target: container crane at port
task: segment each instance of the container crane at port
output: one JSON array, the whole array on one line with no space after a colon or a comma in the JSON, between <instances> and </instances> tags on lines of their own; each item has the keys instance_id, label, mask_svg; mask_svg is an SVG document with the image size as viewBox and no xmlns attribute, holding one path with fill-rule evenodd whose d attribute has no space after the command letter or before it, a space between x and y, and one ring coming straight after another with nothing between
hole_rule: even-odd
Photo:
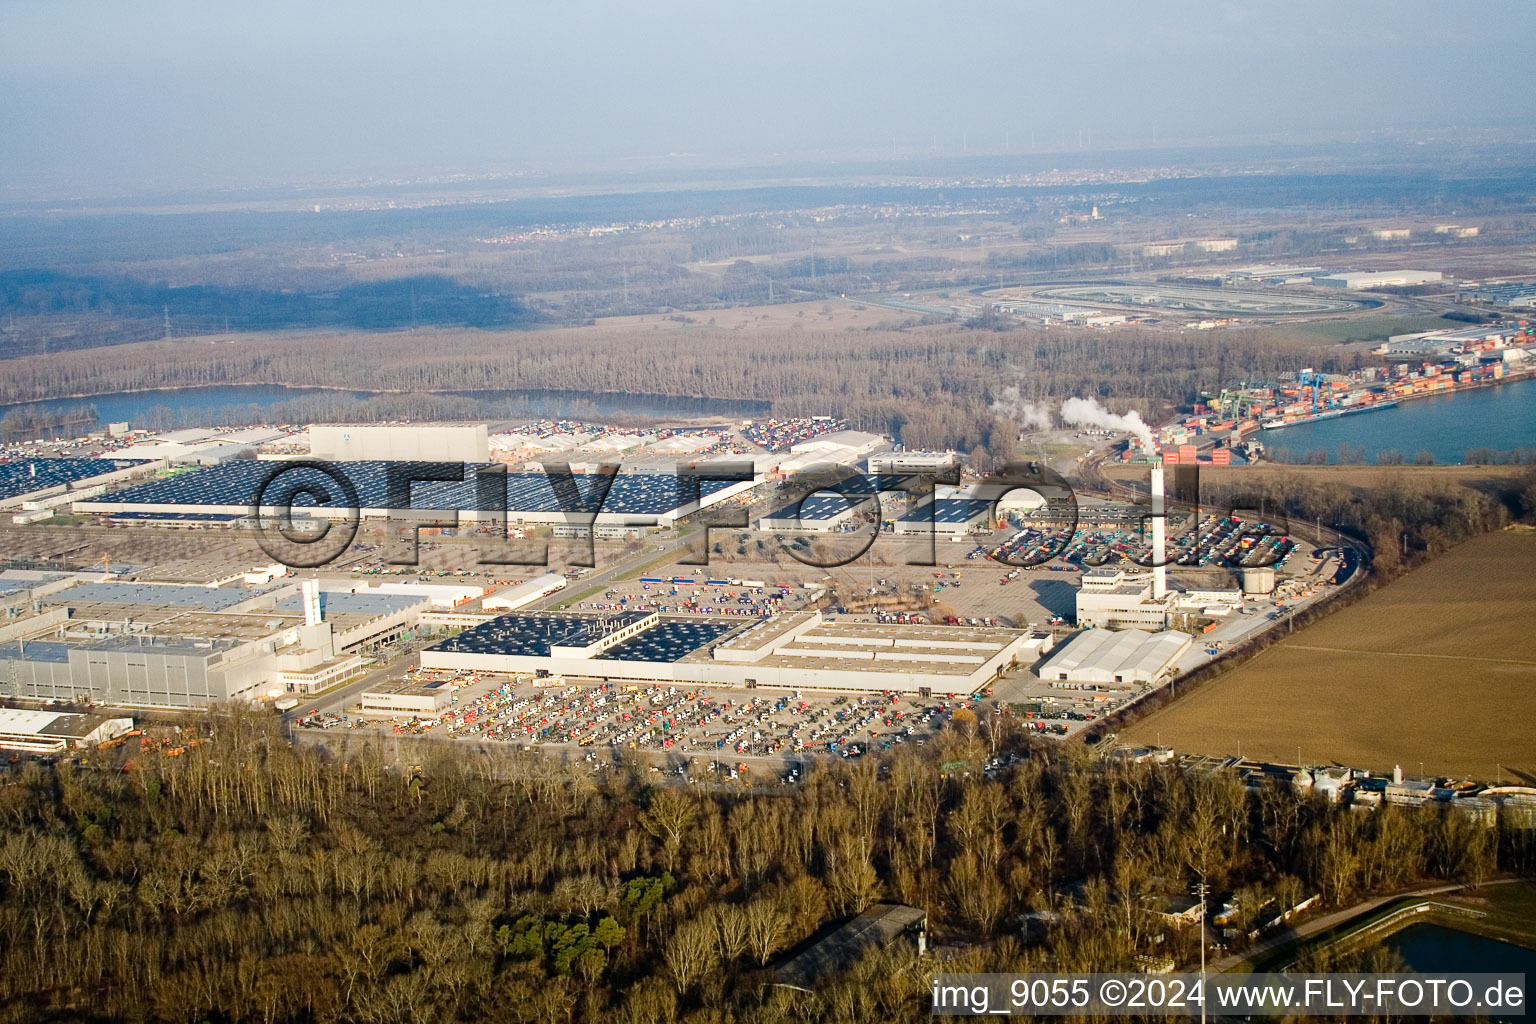
<instances>
[{"instance_id":1,"label":"container crane at port","mask_svg":"<svg viewBox=\"0 0 1536 1024\"><path fill-rule=\"evenodd\" d=\"M1298 389L1305 388L1311 388L1311 408L1314 413L1324 408L1332 408L1334 404L1331 391L1328 387L1327 375L1316 372L1309 367L1298 372L1297 377Z\"/></svg>"},{"instance_id":2,"label":"container crane at port","mask_svg":"<svg viewBox=\"0 0 1536 1024\"><path fill-rule=\"evenodd\" d=\"M1267 400L1262 396L1249 389L1235 388L1223 388L1217 396L1206 393L1201 396L1211 408L1223 419L1236 421L1249 418L1254 412L1263 408Z\"/></svg>"}]
</instances>

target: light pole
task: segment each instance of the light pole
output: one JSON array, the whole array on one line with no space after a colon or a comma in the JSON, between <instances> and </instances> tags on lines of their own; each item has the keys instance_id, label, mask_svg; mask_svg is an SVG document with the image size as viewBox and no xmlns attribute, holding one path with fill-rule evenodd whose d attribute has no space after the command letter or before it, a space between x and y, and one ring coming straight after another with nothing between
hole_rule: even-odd
<instances>
[{"instance_id":1,"label":"light pole","mask_svg":"<svg viewBox=\"0 0 1536 1024\"><path fill-rule=\"evenodd\" d=\"M1206 990L1206 960L1205 939L1208 886L1207 887L1204 871L1195 870L1201 879L1193 888L1200 901L1199 918L1197 925L1200 950L1201 1005L1201 1024L1205 1024L1206 1016L1205 1002Z\"/></svg>"}]
</instances>

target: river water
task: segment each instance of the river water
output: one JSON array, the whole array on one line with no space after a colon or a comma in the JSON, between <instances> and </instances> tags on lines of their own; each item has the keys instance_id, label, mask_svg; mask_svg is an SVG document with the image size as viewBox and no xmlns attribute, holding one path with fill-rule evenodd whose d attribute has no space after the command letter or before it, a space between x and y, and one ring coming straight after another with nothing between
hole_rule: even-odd
<instances>
[{"instance_id":1,"label":"river water","mask_svg":"<svg viewBox=\"0 0 1536 1024\"><path fill-rule=\"evenodd\" d=\"M1462 392L1408 401L1390 409L1355 414L1314 423L1261 431L1254 435L1281 461L1301 461L1309 451L1326 448L1330 462L1337 462L1340 445L1345 444L1364 449L1367 461L1374 463L1382 451L1397 451L1410 463L1418 451L1431 452L1437 464L1462 464L1469 449L1486 448L1502 451L1536 447L1536 380L1525 380Z\"/></svg>"},{"instance_id":2,"label":"river water","mask_svg":"<svg viewBox=\"0 0 1536 1024\"><path fill-rule=\"evenodd\" d=\"M74 423L56 430L32 432L43 436L80 434L107 423L120 422L157 429L172 427L254 423L272 420L272 412L284 406L309 412L294 419L325 419L346 414L347 405L372 399L408 401L405 396L379 395L367 392L266 385L229 385L132 392L0 406L0 419L12 409L60 414L90 405L98 411L96 423ZM770 410L767 402L720 400L700 397L533 390L443 392L441 399L467 399L472 405L466 416L490 418L576 418L624 415L679 419L706 416L763 416Z\"/></svg>"},{"instance_id":3,"label":"river water","mask_svg":"<svg viewBox=\"0 0 1536 1024\"><path fill-rule=\"evenodd\" d=\"M1525 973L1529 979L1536 979L1536 951L1500 941L1430 923L1414 923L1383 940L1383 945L1397 952L1412 970L1423 973Z\"/></svg>"}]
</instances>

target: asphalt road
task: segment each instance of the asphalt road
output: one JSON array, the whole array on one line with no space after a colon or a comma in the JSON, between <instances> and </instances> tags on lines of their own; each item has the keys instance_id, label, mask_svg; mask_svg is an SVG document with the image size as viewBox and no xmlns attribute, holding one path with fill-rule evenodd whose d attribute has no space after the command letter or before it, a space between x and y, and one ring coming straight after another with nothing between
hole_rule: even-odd
<instances>
[{"instance_id":1,"label":"asphalt road","mask_svg":"<svg viewBox=\"0 0 1536 1024\"><path fill-rule=\"evenodd\" d=\"M374 669L358 680L305 701L281 715L285 726L316 713L348 706L348 702L366 690L417 666L420 658L419 652L414 651L409 654Z\"/></svg>"}]
</instances>

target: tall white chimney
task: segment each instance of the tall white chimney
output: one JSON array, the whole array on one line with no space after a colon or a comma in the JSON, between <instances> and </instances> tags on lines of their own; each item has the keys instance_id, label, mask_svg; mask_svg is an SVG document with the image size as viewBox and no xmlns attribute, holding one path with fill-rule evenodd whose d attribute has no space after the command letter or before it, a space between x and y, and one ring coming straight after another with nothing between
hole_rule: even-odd
<instances>
[{"instance_id":1,"label":"tall white chimney","mask_svg":"<svg viewBox=\"0 0 1536 1024\"><path fill-rule=\"evenodd\" d=\"M1159 601L1165 598L1167 593L1166 551L1165 494L1165 475L1163 461L1160 456L1154 458L1151 466L1152 524L1153 598Z\"/></svg>"},{"instance_id":2,"label":"tall white chimney","mask_svg":"<svg viewBox=\"0 0 1536 1024\"><path fill-rule=\"evenodd\" d=\"M303 603L306 627L321 624L322 618L318 580L309 579L302 582Z\"/></svg>"}]
</instances>

